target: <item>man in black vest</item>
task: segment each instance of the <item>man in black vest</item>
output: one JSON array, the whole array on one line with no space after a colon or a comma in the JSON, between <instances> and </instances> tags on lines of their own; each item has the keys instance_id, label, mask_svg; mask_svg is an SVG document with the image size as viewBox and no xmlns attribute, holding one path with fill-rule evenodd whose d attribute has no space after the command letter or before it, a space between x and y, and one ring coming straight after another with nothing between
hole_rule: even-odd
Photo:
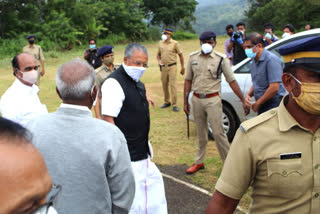
<instances>
[{"instance_id":1,"label":"man in black vest","mask_svg":"<svg viewBox=\"0 0 320 214\"><path fill-rule=\"evenodd\" d=\"M148 135L150 127L150 120L148 100L146 95L146 91L143 83L139 81L148 66L148 51L144 46L133 42L126 47L124 55L124 61L118 69L109 75L103 84L101 89L102 95L102 106L101 110L103 120L115 124L122 131L126 138L130 154L132 166L135 178L136 190L134 201L129 213L142 213L163 214L167 214L167 207L162 176L155 164L150 159L152 150L148 139Z\"/></svg>"}]
</instances>

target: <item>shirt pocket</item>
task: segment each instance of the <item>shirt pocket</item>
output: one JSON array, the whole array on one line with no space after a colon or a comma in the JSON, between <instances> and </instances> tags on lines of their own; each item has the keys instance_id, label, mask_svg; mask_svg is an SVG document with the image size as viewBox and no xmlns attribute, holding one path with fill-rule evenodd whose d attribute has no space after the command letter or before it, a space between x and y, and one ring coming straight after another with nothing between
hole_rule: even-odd
<instances>
[{"instance_id":1,"label":"shirt pocket","mask_svg":"<svg viewBox=\"0 0 320 214\"><path fill-rule=\"evenodd\" d=\"M300 196L300 195L304 193L303 189L305 184L302 182L303 176L301 159L290 159L288 160L268 160L267 163L268 179L267 177L268 183L268 189L270 194L281 197L288 198L296 198Z\"/></svg>"},{"instance_id":2,"label":"shirt pocket","mask_svg":"<svg viewBox=\"0 0 320 214\"><path fill-rule=\"evenodd\" d=\"M214 79L217 79L217 75L216 68L214 64L208 64L207 68L207 72L206 70L205 75L207 79L212 79L210 80Z\"/></svg>"},{"instance_id":3,"label":"shirt pocket","mask_svg":"<svg viewBox=\"0 0 320 214\"><path fill-rule=\"evenodd\" d=\"M200 75L200 66L198 62L192 62L191 65L194 76L196 77Z\"/></svg>"}]
</instances>

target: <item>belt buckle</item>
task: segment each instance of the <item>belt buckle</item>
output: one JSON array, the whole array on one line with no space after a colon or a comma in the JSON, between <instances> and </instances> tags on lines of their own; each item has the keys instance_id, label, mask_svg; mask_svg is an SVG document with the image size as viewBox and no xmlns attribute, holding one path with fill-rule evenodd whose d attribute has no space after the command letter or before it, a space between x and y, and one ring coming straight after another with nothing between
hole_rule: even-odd
<instances>
[{"instance_id":1,"label":"belt buckle","mask_svg":"<svg viewBox=\"0 0 320 214\"><path fill-rule=\"evenodd\" d=\"M199 98L203 99L206 98L206 94L199 94Z\"/></svg>"}]
</instances>

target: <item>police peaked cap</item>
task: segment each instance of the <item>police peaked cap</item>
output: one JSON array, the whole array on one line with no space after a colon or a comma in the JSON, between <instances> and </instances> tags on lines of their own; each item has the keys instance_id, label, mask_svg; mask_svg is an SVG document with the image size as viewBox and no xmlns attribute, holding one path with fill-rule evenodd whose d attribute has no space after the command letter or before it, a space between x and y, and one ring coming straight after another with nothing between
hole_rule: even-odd
<instances>
[{"instance_id":1,"label":"police peaked cap","mask_svg":"<svg viewBox=\"0 0 320 214\"><path fill-rule=\"evenodd\" d=\"M173 34L173 30L166 28L166 30L165 28L163 32L164 34L168 34L172 35Z\"/></svg>"},{"instance_id":2,"label":"police peaked cap","mask_svg":"<svg viewBox=\"0 0 320 214\"><path fill-rule=\"evenodd\" d=\"M98 55L98 57L108 54L113 53L113 46L109 45L106 45L100 48L99 49L97 53Z\"/></svg>"},{"instance_id":3,"label":"police peaked cap","mask_svg":"<svg viewBox=\"0 0 320 214\"><path fill-rule=\"evenodd\" d=\"M320 36L312 36L314 37L303 38L289 43L279 48L278 51L283 58L283 60L285 64L285 70L290 67L294 66L298 66L303 68L320 74Z\"/></svg>"},{"instance_id":4,"label":"police peaked cap","mask_svg":"<svg viewBox=\"0 0 320 214\"><path fill-rule=\"evenodd\" d=\"M199 38L201 41L210 40L215 40L216 38L216 33L212 31L206 31L202 33Z\"/></svg>"},{"instance_id":5,"label":"police peaked cap","mask_svg":"<svg viewBox=\"0 0 320 214\"><path fill-rule=\"evenodd\" d=\"M33 34L26 36L26 40L27 38L28 40L32 38L35 38L35 35Z\"/></svg>"}]
</instances>

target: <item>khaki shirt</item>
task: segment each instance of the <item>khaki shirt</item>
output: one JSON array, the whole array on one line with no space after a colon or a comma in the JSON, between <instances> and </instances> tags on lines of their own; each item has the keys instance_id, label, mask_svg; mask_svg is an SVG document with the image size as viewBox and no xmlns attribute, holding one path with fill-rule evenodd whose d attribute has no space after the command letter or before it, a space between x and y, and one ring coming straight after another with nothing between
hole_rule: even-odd
<instances>
[{"instance_id":1,"label":"khaki shirt","mask_svg":"<svg viewBox=\"0 0 320 214\"><path fill-rule=\"evenodd\" d=\"M182 51L180 50L179 43L176 41L170 38L168 42L165 42L161 40L159 42L158 55L160 55L162 63L165 65L166 65L178 62L177 61L177 54L182 54Z\"/></svg>"},{"instance_id":2,"label":"khaki shirt","mask_svg":"<svg viewBox=\"0 0 320 214\"><path fill-rule=\"evenodd\" d=\"M320 208L320 129L317 130L315 134L301 126L291 115L287 110L284 104L288 98L287 95L282 101L279 107L271 110L241 124L233 142L224 165L222 173L216 185L216 189L225 195L234 199L240 199L247 190L249 186L252 186L252 201L249 209L250 213L279 213L320 214ZM301 152L301 157L290 158L288 154ZM282 154L286 154L287 159L279 157Z\"/></svg>"},{"instance_id":3,"label":"khaki shirt","mask_svg":"<svg viewBox=\"0 0 320 214\"><path fill-rule=\"evenodd\" d=\"M104 81L110 73L116 70L119 66L114 65L114 66L113 70L110 70L106 65L102 64L99 68L95 69L96 75L96 84L99 89L99 93L101 96L101 88Z\"/></svg>"},{"instance_id":4,"label":"khaki shirt","mask_svg":"<svg viewBox=\"0 0 320 214\"><path fill-rule=\"evenodd\" d=\"M40 62L45 60L44 59L43 53L41 47L37 45L33 45L33 46L31 49L29 45L28 45L24 47L23 50L24 53L28 53L34 56L37 61L37 62L40 66Z\"/></svg>"},{"instance_id":5,"label":"khaki shirt","mask_svg":"<svg viewBox=\"0 0 320 214\"><path fill-rule=\"evenodd\" d=\"M229 84L236 79L235 78L230 66L230 62L226 56L220 53L214 51L208 56L204 56L201 51L197 51L189 54L189 59L187 65L187 70L185 80L192 80L192 90L200 94L206 94L213 93L221 91L221 71ZM218 75L217 69L222 56L223 60Z\"/></svg>"}]
</instances>

